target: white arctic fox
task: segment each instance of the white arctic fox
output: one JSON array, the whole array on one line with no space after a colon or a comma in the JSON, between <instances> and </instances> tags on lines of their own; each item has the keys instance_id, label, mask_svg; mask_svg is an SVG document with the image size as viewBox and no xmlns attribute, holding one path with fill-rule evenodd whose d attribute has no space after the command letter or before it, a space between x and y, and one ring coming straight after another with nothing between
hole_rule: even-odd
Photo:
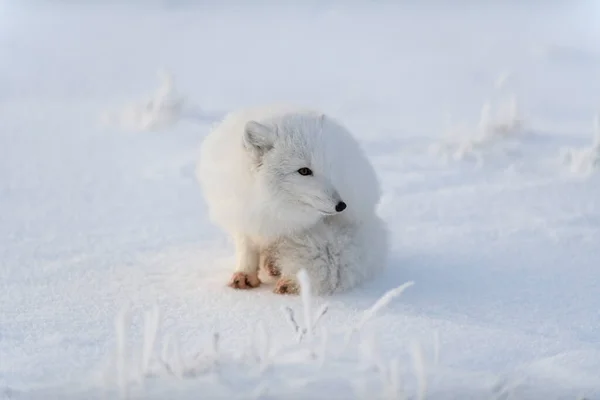
<instances>
[{"instance_id":1,"label":"white arctic fox","mask_svg":"<svg viewBox=\"0 0 600 400\"><path fill-rule=\"evenodd\" d=\"M310 279L314 294L325 295L348 290L369 278L386 264L388 247L388 234L384 223L375 212L380 198L380 187L374 169L358 144L349 132L332 118L311 110L277 106L246 109L229 114L206 138L202 145L197 175L209 207L211 220L229 233L235 241L236 263L230 286L241 289L257 287L260 283L258 272L261 267L277 280L275 293L297 294L300 288L295 276L299 270L305 269Z\"/></svg>"}]
</instances>

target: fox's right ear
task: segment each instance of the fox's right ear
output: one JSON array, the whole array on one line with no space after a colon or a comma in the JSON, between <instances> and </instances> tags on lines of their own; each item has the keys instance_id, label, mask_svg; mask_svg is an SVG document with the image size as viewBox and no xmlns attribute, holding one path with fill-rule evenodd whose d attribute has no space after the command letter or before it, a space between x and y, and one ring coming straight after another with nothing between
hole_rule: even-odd
<instances>
[{"instance_id":1,"label":"fox's right ear","mask_svg":"<svg viewBox=\"0 0 600 400\"><path fill-rule=\"evenodd\" d=\"M248 121L245 126L243 139L244 145L247 149L259 155L262 155L271 149L275 141L275 131L269 127L255 121Z\"/></svg>"}]
</instances>

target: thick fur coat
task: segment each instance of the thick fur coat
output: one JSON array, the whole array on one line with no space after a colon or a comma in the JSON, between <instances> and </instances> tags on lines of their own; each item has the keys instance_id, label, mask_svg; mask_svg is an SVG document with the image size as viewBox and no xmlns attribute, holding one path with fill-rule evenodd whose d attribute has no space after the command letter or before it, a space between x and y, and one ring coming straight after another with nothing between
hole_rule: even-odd
<instances>
[{"instance_id":1,"label":"thick fur coat","mask_svg":"<svg viewBox=\"0 0 600 400\"><path fill-rule=\"evenodd\" d=\"M331 294L347 290L366 280L385 265L388 251L388 234L384 223L375 212L381 195L377 176L369 160L348 130L330 117L311 110L277 106L247 109L229 114L206 138L202 145L197 175L209 207L211 220L230 234L234 240L236 249L236 266L230 285L237 288L251 288L259 285L258 271L262 267L271 275L279 278L275 288L277 293L296 293L299 289L295 274L301 269L306 269L315 294Z\"/></svg>"}]
</instances>

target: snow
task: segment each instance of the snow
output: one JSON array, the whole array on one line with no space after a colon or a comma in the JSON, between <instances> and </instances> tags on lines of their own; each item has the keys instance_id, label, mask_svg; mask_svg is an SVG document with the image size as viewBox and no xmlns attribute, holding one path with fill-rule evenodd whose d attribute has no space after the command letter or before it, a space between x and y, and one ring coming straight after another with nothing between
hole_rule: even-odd
<instances>
[{"instance_id":1,"label":"snow","mask_svg":"<svg viewBox=\"0 0 600 400\"><path fill-rule=\"evenodd\" d=\"M118 2L75 4L3 1L0 17L0 399L148 398L333 399L365 398L400 399L592 399L600 397L600 207L598 128L594 124L600 109L600 8L593 2L311 2L302 3ZM210 222L194 173L200 143L218 117L239 107L270 102L290 102L322 109L347 125L367 149L384 186L381 210L393 234L391 261L382 275L354 291L328 298L282 297L271 293L269 284L252 291L235 291L225 286L232 269L232 244Z\"/></svg>"}]
</instances>

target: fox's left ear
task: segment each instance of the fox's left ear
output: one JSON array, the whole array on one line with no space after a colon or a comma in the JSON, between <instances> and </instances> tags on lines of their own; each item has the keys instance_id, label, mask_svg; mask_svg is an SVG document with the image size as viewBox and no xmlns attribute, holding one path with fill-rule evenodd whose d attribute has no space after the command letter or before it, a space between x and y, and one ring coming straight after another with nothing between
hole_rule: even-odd
<instances>
[{"instance_id":1,"label":"fox's left ear","mask_svg":"<svg viewBox=\"0 0 600 400\"><path fill-rule=\"evenodd\" d=\"M246 124L243 139L244 145L248 150L252 151L258 155L262 155L267 152L272 148L275 141L275 133L273 129L256 121L248 121Z\"/></svg>"}]
</instances>

